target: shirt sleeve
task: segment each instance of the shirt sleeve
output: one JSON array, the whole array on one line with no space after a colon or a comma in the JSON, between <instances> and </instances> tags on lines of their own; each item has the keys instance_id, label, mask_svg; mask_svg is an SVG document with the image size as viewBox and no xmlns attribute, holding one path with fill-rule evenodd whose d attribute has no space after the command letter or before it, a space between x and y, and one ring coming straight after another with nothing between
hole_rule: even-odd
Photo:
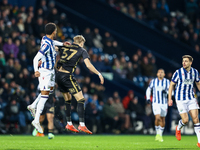
<instances>
[{"instance_id":1,"label":"shirt sleeve","mask_svg":"<svg viewBox=\"0 0 200 150\"><path fill-rule=\"evenodd\" d=\"M82 56L83 58L83 60L87 58L90 59L89 55L86 50L83 50Z\"/></svg>"},{"instance_id":2,"label":"shirt sleeve","mask_svg":"<svg viewBox=\"0 0 200 150\"><path fill-rule=\"evenodd\" d=\"M33 61L34 72L38 71L38 62L43 56L44 55L38 52L34 58Z\"/></svg>"},{"instance_id":3,"label":"shirt sleeve","mask_svg":"<svg viewBox=\"0 0 200 150\"><path fill-rule=\"evenodd\" d=\"M196 70L195 69L196 74L195 78L195 82L199 82L200 80L200 76L198 71Z\"/></svg>"},{"instance_id":4,"label":"shirt sleeve","mask_svg":"<svg viewBox=\"0 0 200 150\"><path fill-rule=\"evenodd\" d=\"M152 79L146 91L146 100L149 100L151 95L151 90L153 87L153 81Z\"/></svg>"},{"instance_id":5,"label":"shirt sleeve","mask_svg":"<svg viewBox=\"0 0 200 150\"><path fill-rule=\"evenodd\" d=\"M167 78L166 83L166 87L165 91L168 93L170 82Z\"/></svg>"},{"instance_id":6,"label":"shirt sleeve","mask_svg":"<svg viewBox=\"0 0 200 150\"><path fill-rule=\"evenodd\" d=\"M63 46L63 43L56 40L53 40L53 41L56 47L57 46Z\"/></svg>"},{"instance_id":7,"label":"shirt sleeve","mask_svg":"<svg viewBox=\"0 0 200 150\"><path fill-rule=\"evenodd\" d=\"M175 83L179 82L178 81L178 72L176 71L173 75L171 81Z\"/></svg>"},{"instance_id":8,"label":"shirt sleeve","mask_svg":"<svg viewBox=\"0 0 200 150\"><path fill-rule=\"evenodd\" d=\"M45 54L49 51L50 47L49 45L45 43L45 44L42 45L39 51L41 53L44 55Z\"/></svg>"}]
</instances>

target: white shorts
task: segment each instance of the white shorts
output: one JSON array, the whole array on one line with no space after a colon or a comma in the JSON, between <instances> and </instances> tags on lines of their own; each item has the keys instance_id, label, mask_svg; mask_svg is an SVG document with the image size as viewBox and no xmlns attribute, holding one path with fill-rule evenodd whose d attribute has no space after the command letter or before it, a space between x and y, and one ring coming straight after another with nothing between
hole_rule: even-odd
<instances>
[{"instance_id":1,"label":"white shorts","mask_svg":"<svg viewBox=\"0 0 200 150\"><path fill-rule=\"evenodd\" d=\"M38 79L39 79L39 87L41 91L50 91L50 88L53 87L54 87L55 83L55 73L54 69L50 70L43 68L39 68L40 76Z\"/></svg>"},{"instance_id":2,"label":"white shorts","mask_svg":"<svg viewBox=\"0 0 200 150\"><path fill-rule=\"evenodd\" d=\"M152 107L154 115L160 115L162 117L166 117L168 109L168 105L166 103L165 105L161 104L154 104L153 102Z\"/></svg>"},{"instance_id":3,"label":"white shorts","mask_svg":"<svg viewBox=\"0 0 200 150\"><path fill-rule=\"evenodd\" d=\"M177 107L179 112L179 114L186 113L187 113L191 110L195 109L199 109L199 107L198 103L196 99L191 99L193 100L183 100L185 101L181 100L176 100Z\"/></svg>"}]
</instances>

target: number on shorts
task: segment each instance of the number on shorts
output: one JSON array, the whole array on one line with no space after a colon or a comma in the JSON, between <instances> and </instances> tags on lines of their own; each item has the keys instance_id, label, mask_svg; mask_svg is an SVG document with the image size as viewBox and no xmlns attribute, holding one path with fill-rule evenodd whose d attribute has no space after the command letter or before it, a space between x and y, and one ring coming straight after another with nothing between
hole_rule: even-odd
<instances>
[{"instance_id":1,"label":"number on shorts","mask_svg":"<svg viewBox=\"0 0 200 150\"><path fill-rule=\"evenodd\" d=\"M60 57L63 59L65 59L70 60L77 52L77 50L67 48L63 47L62 49L64 50L63 53L64 54ZM67 53L67 51L73 52L69 55Z\"/></svg>"}]
</instances>

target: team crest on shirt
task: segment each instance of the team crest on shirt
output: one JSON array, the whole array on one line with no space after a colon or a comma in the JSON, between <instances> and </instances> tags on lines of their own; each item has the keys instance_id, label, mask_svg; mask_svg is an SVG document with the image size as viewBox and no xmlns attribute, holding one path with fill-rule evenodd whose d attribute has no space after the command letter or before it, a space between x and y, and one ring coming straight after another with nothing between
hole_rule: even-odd
<instances>
[{"instance_id":1,"label":"team crest on shirt","mask_svg":"<svg viewBox=\"0 0 200 150\"><path fill-rule=\"evenodd\" d=\"M43 44L45 45L41 47L40 51L44 51L47 46L47 44Z\"/></svg>"},{"instance_id":2,"label":"team crest on shirt","mask_svg":"<svg viewBox=\"0 0 200 150\"><path fill-rule=\"evenodd\" d=\"M179 111L182 112L184 110L182 109Z\"/></svg>"},{"instance_id":3,"label":"team crest on shirt","mask_svg":"<svg viewBox=\"0 0 200 150\"><path fill-rule=\"evenodd\" d=\"M75 89L73 88L71 88L69 89L70 93L74 93L75 91Z\"/></svg>"}]
</instances>

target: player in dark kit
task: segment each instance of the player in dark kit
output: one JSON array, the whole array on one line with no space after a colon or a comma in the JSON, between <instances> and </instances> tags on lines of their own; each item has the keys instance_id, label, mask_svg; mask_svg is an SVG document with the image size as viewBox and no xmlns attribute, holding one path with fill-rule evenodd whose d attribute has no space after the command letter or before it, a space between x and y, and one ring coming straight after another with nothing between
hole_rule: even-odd
<instances>
[{"instance_id":1,"label":"player in dark kit","mask_svg":"<svg viewBox=\"0 0 200 150\"><path fill-rule=\"evenodd\" d=\"M82 91L79 85L73 75L73 74L80 59L83 58L84 62L89 70L93 72L99 76L102 85L104 83L104 79L102 75L95 68L91 63L89 59L89 56L87 52L83 47L85 42L85 38L81 35L78 35L73 38L75 42L71 45L66 46L61 48L60 51L60 59L58 62L57 67L58 71L56 75L56 80L61 92L62 92L63 96L65 100L66 112L67 120L67 124L65 128L71 131L76 132L77 132L81 131L89 134L93 133L86 128L84 121L84 105L85 99L84 99ZM71 94L74 96L77 101L78 112L79 118L79 124L78 131L73 125L71 119Z\"/></svg>"}]
</instances>

